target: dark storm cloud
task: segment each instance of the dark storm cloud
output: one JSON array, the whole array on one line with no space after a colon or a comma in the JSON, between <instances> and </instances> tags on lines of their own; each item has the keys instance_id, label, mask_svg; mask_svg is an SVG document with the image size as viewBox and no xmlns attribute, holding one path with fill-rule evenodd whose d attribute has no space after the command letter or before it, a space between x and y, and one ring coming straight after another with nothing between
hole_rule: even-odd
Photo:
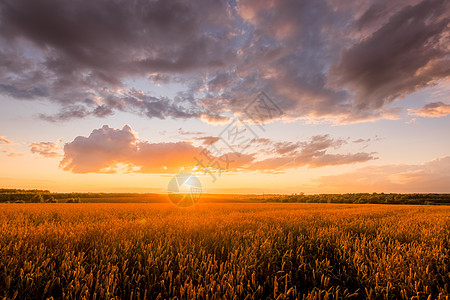
<instances>
[{"instance_id":1,"label":"dark storm cloud","mask_svg":"<svg viewBox=\"0 0 450 300\"><path fill-rule=\"evenodd\" d=\"M230 84L231 78L230 74L225 72L218 72L214 78L210 81L208 83L208 89L214 91L221 90L225 88Z\"/></svg>"},{"instance_id":2,"label":"dark storm cloud","mask_svg":"<svg viewBox=\"0 0 450 300\"><path fill-rule=\"evenodd\" d=\"M149 69L155 71L182 71L199 66L222 65L226 56L226 48L221 48L222 44L215 42L213 38L223 38L221 30L216 37L205 33L207 29L227 25L222 23L226 18L226 8L223 3L216 1L198 1L191 3L180 1L71 1L39 0L35 1L16 0L2 2L1 13L3 27L2 32L5 37L12 40L22 37L32 40L35 44L44 48L49 47L55 51L47 61L45 65L60 72L72 72L77 69L89 68L97 73L92 74L100 80L114 84L120 82L120 75L132 72L144 72Z\"/></svg>"},{"instance_id":3,"label":"dark storm cloud","mask_svg":"<svg viewBox=\"0 0 450 300\"><path fill-rule=\"evenodd\" d=\"M90 116L105 117L120 111L132 112L150 118L198 118L211 123L227 122L223 113L238 113L262 89L273 98L285 113L285 118L329 118L337 122L352 122L396 117L399 111L385 105L418 89L432 84L449 75L448 22L449 4L443 0L385 1L366 0L356 7L349 7L345 1L307 0L241 0L234 4L224 1L185 1L177 0L155 1L134 0L126 1L110 1L4 0L0 4L0 93L19 99L45 98L55 102L63 108L55 115L42 114L43 118L54 121ZM155 95L132 88L126 80L144 78L156 84L179 83L188 87L173 97Z\"/></svg>"},{"instance_id":4,"label":"dark storm cloud","mask_svg":"<svg viewBox=\"0 0 450 300\"><path fill-rule=\"evenodd\" d=\"M354 107L359 110L377 109L394 100L428 85L438 79L444 78L450 74L449 46L449 2L438 0L427 0L415 6L407 6L389 19L389 21L367 39L353 46L348 50L344 52L340 61L332 67L330 76L332 84L338 87L346 86L356 93L354 100Z\"/></svg>"},{"instance_id":5,"label":"dark storm cloud","mask_svg":"<svg viewBox=\"0 0 450 300\"><path fill-rule=\"evenodd\" d=\"M198 117L209 112L198 107L184 108L185 97L179 97L171 103L156 100L148 95L136 95L135 91L124 89L123 80L130 77L144 76L158 72L181 73L205 68L212 69L225 66L234 56L232 48L227 46L229 29L227 24L228 12L224 1L198 1L190 3L182 1L69 1L43 0L31 1L4 1L0 4L1 36L0 92L16 98L34 98L45 97L68 106L58 115L47 119L65 119L90 115L105 116L112 114L113 109L132 111L138 110L144 116L162 118L168 117L183 118ZM106 103L98 105L88 105L85 100L95 98ZM122 89L123 93L117 93L117 89ZM79 105L75 111L73 104Z\"/></svg>"}]
</instances>

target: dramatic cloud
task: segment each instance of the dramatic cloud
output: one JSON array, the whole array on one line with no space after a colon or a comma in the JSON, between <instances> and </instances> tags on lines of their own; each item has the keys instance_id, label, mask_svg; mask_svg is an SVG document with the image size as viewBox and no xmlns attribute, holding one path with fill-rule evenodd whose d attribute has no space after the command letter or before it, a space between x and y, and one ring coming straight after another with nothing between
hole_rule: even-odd
<instances>
[{"instance_id":1,"label":"dramatic cloud","mask_svg":"<svg viewBox=\"0 0 450 300\"><path fill-rule=\"evenodd\" d=\"M62 150L59 146L58 143L52 142L42 142L38 143L33 143L29 145L31 153L35 153L41 155L48 158L56 158L62 156L61 151Z\"/></svg>"},{"instance_id":2,"label":"dramatic cloud","mask_svg":"<svg viewBox=\"0 0 450 300\"><path fill-rule=\"evenodd\" d=\"M121 129L113 129L106 125L100 129L96 129L87 137L79 136L64 146L64 157L60 164L63 169L75 173L89 173L93 172L104 173L113 173L118 170L124 170L128 172L153 173L175 173L185 170L189 171L195 168L202 172L204 168L226 168L231 171L248 164L254 159L252 155L239 155L229 152L214 156L208 149L194 146L189 142L157 143L152 143L138 139L128 124ZM207 166L207 162L202 166L202 162L206 159L224 163Z\"/></svg>"},{"instance_id":3,"label":"dramatic cloud","mask_svg":"<svg viewBox=\"0 0 450 300\"><path fill-rule=\"evenodd\" d=\"M318 182L323 190L335 192L388 192L411 193L428 193L432 192L439 193L449 193L450 171L450 156L435 159L435 160L418 165L395 165L373 166L362 168L350 173L347 173L334 176L328 176L320 178Z\"/></svg>"},{"instance_id":4,"label":"dramatic cloud","mask_svg":"<svg viewBox=\"0 0 450 300\"><path fill-rule=\"evenodd\" d=\"M265 152L275 152L277 156L253 162L251 166L252 169L263 170L272 170L277 171L290 168L294 168L303 166L316 167L350 164L364 162L376 159L373 153L367 153L363 152L342 154L328 153L329 149L338 149L344 145L346 141L342 139L334 139L327 135L320 135L312 137L308 142L291 143L287 142L281 142L273 143L263 140L262 143L267 150L267 145L273 145L272 149Z\"/></svg>"},{"instance_id":5,"label":"dramatic cloud","mask_svg":"<svg viewBox=\"0 0 450 300\"><path fill-rule=\"evenodd\" d=\"M339 62L333 65L330 71L329 83L339 89L345 86L355 92L354 107L357 110L378 109L400 97L404 96L450 75L449 44L449 18L450 5L448 1L434 0L426 0L414 6L407 6L391 17L385 24L366 39L354 45L344 52ZM359 24L366 22L361 20L367 16L366 13L360 20ZM379 18L383 15L377 14L372 18ZM373 11L377 4L368 9Z\"/></svg>"},{"instance_id":6,"label":"dramatic cloud","mask_svg":"<svg viewBox=\"0 0 450 300\"><path fill-rule=\"evenodd\" d=\"M41 118L51 121L63 121L77 118L110 116L118 111L130 112L147 118L197 118L213 124L228 122L230 113L241 114L243 109L259 91L264 90L283 109L285 119L308 118L328 119L343 123L399 117L400 110L387 105L398 99L447 77L450 73L449 52L449 2L444 0L405 1L365 0L359 5L350 6L342 1L310 0L295 0L185 1L179 0L139 1L112 1L4 0L0 5L0 93L19 99L48 99L60 107L60 113L38 112ZM151 91L153 85L164 85L174 83L181 86L174 96L156 95ZM135 79L147 81L148 89L144 92L131 83Z\"/></svg>"},{"instance_id":7,"label":"dramatic cloud","mask_svg":"<svg viewBox=\"0 0 450 300\"><path fill-rule=\"evenodd\" d=\"M315 136L308 141L296 144L268 141L263 143L259 140L255 145L259 150L239 153L222 151L210 147L218 142L219 138L211 137L194 138L204 141L199 148L188 142L156 143L140 140L128 125L120 129L113 129L106 125L99 129L95 129L88 137L79 136L64 146L64 156L60 164L62 169L76 173L112 173L118 170L124 170L128 172L155 173L176 173L183 170L187 171L196 170L200 172L211 169L226 171L247 170L276 171L308 165L312 167L317 167L357 163L375 159L373 155L368 153L344 154L333 154L327 152L331 149L338 149L347 142L341 139L334 139L327 135ZM55 145L51 143L34 144L35 152L50 155ZM265 158L260 157L261 152L265 154Z\"/></svg>"},{"instance_id":8,"label":"dramatic cloud","mask_svg":"<svg viewBox=\"0 0 450 300\"><path fill-rule=\"evenodd\" d=\"M191 144L186 142L170 143L151 143L137 139L136 135L129 126L124 126L121 130L111 128L105 125L100 129L96 129L87 137L79 136L72 141L64 146L64 157L61 163L61 167L65 170L77 173L102 172L113 172L114 165L126 165L138 167L138 172L149 173L173 173L178 172L181 167L194 167L195 162L194 158L202 149L195 147Z\"/></svg>"},{"instance_id":9,"label":"dramatic cloud","mask_svg":"<svg viewBox=\"0 0 450 300\"><path fill-rule=\"evenodd\" d=\"M103 116L111 114L113 110L136 111L144 116L162 118L168 117L183 118L198 117L209 112L197 106L189 107L192 97L181 95L174 100L163 97L153 97L124 87L124 79L131 77L145 77L160 72L176 74L205 69L217 69L233 61L235 54L228 35L235 30L229 26L229 15L226 2L197 1L192 3L183 1L153 1L145 3L139 0L122 2L100 1L93 3L89 1L63 2L54 0L22 1L3 1L0 5L0 18L2 25L0 32L0 62L0 91L12 97L26 99L44 97L58 102L65 110L56 116L49 116L48 120L62 120L90 115Z\"/></svg>"},{"instance_id":10,"label":"dramatic cloud","mask_svg":"<svg viewBox=\"0 0 450 300\"><path fill-rule=\"evenodd\" d=\"M441 117L446 116L450 114L450 105L446 104L442 102L433 102L435 103L430 103L425 105L421 108L414 110L416 109L408 109L409 114L411 115L415 115L423 117Z\"/></svg>"}]
</instances>

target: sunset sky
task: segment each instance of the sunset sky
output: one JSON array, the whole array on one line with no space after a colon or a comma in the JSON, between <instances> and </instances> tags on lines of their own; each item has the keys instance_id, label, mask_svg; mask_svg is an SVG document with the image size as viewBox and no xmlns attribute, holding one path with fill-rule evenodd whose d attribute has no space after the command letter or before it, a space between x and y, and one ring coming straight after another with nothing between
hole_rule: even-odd
<instances>
[{"instance_id":1,"label":"sunset sky","mask_svg":"<svg viewBox=\"0 0 450 300\"><path fill-rule=\"evenodd\" d=\"M179 172L191 172L199 178L206 193L268 193L427 192L450 193L450 1L363 0L357 2L338 0L149 1L87 0L5 0L0 2L0 187L49 189L55 191L165 192L170 179Z\"/></svg>"}]
</instances>

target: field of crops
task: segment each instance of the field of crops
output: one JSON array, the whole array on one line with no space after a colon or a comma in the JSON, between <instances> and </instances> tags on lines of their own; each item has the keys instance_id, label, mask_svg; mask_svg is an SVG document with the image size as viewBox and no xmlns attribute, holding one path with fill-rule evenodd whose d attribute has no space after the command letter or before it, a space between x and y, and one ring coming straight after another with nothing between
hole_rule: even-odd
<instances>
[{"instance_id":1,"label":"field of crops","mask_svg":"<svg viewBox=\"0 0 450 300\"><path fill-rule=\"evenodd\" d=\"M156 299L267 299L450 299L450 206L403 206L324 204L201 204L186 210L167 204L50 204L0 204L0 298L13 299Z\"/></svg>"}]
</instances>

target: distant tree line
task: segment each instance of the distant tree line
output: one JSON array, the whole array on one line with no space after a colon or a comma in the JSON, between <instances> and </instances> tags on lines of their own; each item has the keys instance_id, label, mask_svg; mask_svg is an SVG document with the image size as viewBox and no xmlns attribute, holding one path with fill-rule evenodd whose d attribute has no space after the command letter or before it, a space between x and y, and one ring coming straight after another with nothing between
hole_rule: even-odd
<instances>
[{"instance_id":1,"label":"distant tree line","mask_svg":"<svg viewBox=\"0 0 450 300\"><path fill-rule=\"evenodd\" d=\"M82 202L82 198L103 198L126 197L137 197L141 195L147 195L149 194L126 193L53 193L48 190L40 190L34 189L30 190L18 189L0 189L0 202L21 203L45 203L58 202L77 203Z\"/></svg>"},{"instance_id":2,"label":"distant tree line","mask_svg":"<svg viewBox=\"0 0 450 300\"><path fill-rule=\"evenodd\" d=\"M0 189L0 202L6 202L25 203L25 202L32 203L44 203L57 202L53 195L50 191L46 190L26 190L4 189Z\"/></svg>"},{"instance_id":3,"label":"distant tree line","mask_svg":"<svg viewBox=\"0 0 450 300\"><path fill-rule=\"evenodd\" d=\"M324 194L319 194L307 195L300 193L301 194L281 195L267 195L263 198L259 197L249 198L250 202L269 202L292 203L338 203L361 204L367 203L370 204L406 204L429 205L450 205L450 194L418 194L372 193ZM97 198L134 197L141 197L155 194L119 193L53 193L47 190L0 189L0 202L21 203L48 203L55 202L78 203L83 202L82 199Z\"/></svg>"},{"instance_id":4,"label":"distant tree line","mask_svg":"<svg viewBox=\"0 0 450 300\"><path fill-rule=\"evenodd\" d=\"M368 204L406 204L429 205L450 205L450 194L416 194L374 193L359 193L337 194L320 194L306 195L302 193L298 194L269 196L265 198L264 202L302 203L338 203L361 204L367 203Z\"/></svg>"}]
</instances>

